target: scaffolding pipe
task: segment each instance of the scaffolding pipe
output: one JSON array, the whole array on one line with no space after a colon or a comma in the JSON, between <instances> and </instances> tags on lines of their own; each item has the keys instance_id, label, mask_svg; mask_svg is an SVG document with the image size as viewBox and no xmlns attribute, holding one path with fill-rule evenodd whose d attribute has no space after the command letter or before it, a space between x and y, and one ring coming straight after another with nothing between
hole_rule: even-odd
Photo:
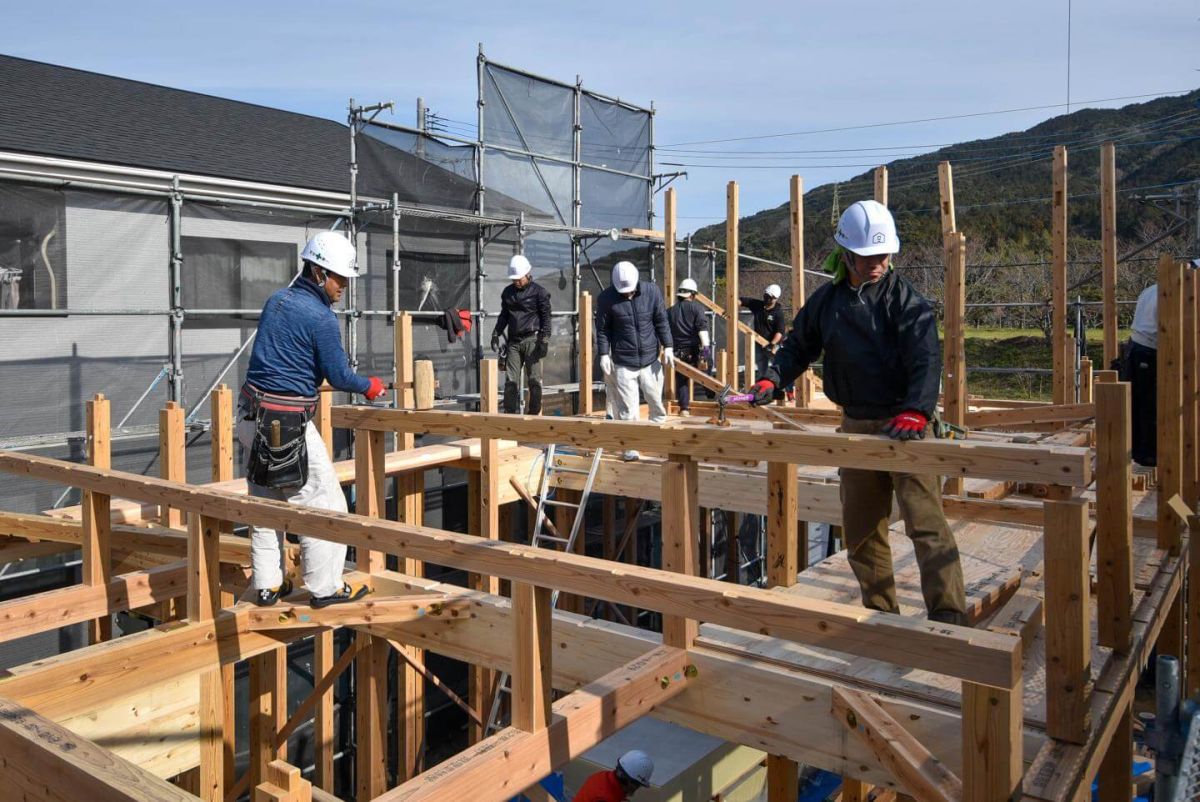
<instances>
[{"instance_id":1,"label":"scaffolding pipe","mask_svg":"<svg viewBox=\"0 0 1200 802\"><path fill-rule=\"evenodd\" d=\"M181 275L183 258L181 247L182 208L183 198L179 188L179 176L174 176L173 181L173 190L170 198L169 215L170 240L169 247L170 316L168 322L170 335L168 344L170 361L169 390L169 400L184 404L183 347L183 310L181 292Z\"/></svg>"}]
</instances>

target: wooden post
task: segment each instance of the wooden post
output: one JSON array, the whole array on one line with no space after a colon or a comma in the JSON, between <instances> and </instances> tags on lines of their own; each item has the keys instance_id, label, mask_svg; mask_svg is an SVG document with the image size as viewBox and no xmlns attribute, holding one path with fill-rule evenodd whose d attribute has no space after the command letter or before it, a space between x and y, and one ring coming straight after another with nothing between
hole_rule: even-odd
<instances>
[{"instance_id":1,"label":"wooden post","mask_svg":"<svg viewBox=\"0 0 1200 802\"><path fill-rule=\"evenodd\" d=\"M478 535L484 539L499 540L498 500L499 496L499 469L498 442L490 438L482 438L480 446L480 466L473 505ZM494 672L481 666L472 665L469 669L468 686L470 704L485 722L490 712L495 682ZM480 362L480 411L495 414L498 409L497 383L498 379L498 362L494 359L486 359ZM499 593L499 581L493 576L469 574L470 587L495 595ZM471 739L473 743L485 737L482 727L471 724Z\"/></svg>"},{"instance_id":2,"label":"wooden post","mask_svg":"<svg viewBox=\"0 0 1200 802\"><path fill-rule=\"evenodd\" d=\"M334 738L334 702L332 691L321 694L314 712L313 736L314 748L314 764L313 785L332 794L334 786L333 761L335 751ZM314 636L313 676L316 683L319 677L327 676L334 664L334 629L323 629ZM315 423L329 456L333 458L332 390L327 384L322 387Z\"/></svg>"},{"instance_id":3,"label":"wooden post","mask_svg":"<svg viewBox=\"0 0 1200 802\"><path fill-rule=\"evenodd\" d=\"M355 717L357 798L371 799L387 790L387 715L386 711L387 689L388 643L384 640L359 632L355 637L368 639L355 663L356 679ZM385 507L384 432L355 430L356 494L355 514L373 518L382 517ZM355 557L359 571L370 574L383 570L385 565L383 552L365 549Z\"/></svg>"},{"instance_id":4,"label":"wooden post","mask_svg":"<svg viewBox=\"0 0 1200 802\"><path fill-rule=\"evenodd\" d=\"M1197 311L1197 270L1185 269L1183 273L1183 283L1182 322L1180 332L1182 339L1182 359L1181 370L1182 392L1182 447L1181 496L1190 510L1195 511L1200 500L1200 476L1197 471L1200 464L1200 446L1197 442L1198 424L1196 413L1197 390L1200 385L1200 367L1197 363L1197 341L1200 334L1197 329L1200 324Z\"/></svg>"},{"instance_id":5,"label":"wooden post","mask_svg":"<svg viewBox=\"0 0 1200 802\"><path fill-rule=\"evenodd\" d=\"M1116 221L1116 185L1115 146L1111 141L1102 144L1100 157L1102 276L1104 359L1106 369L1118 355L1117 266Z\"/></svg>"},{"instance_id":6,"label":"wooden post","mask_svg":"<svg viewBox=\"0 0 1200 802\"><path fill-rule=\"evenodd\" d=\"M514 649L512 683L512 726L520 730L535 732L546 728L550 722L552 695L551 636L552 613L550 589L514 581L512 602Z\"/></svg>"},{"instance_id":7,"label":"wooden post","mask_svg":"<svg viewBox=\"0 0 1200 802\"><path fill-rule=\"evenodd\" d=\"M744 334L745 344L744 352L745 356L744 386L749 387L753 384L756 378L756 346L754 332L748 332Z\"/></svg>"},{"instance_id":8,"label":"wooden post","mask_svg":"<svg viewBox=\"0 0 1200 802\"><path fill-rule=\"evenodd\" d=\"M698 491L698 463L688 455L672 454L662 467L662 568L694 577L698 572L697 557L697 545L699 514ZM663 616L663 644L679 648L690 649L698 634L697 620L671 616Z\"/></svg>"},{"instance_id":9,"label":"wooden post","mask_svg":"<svg viewBox=\"0 0 1200 802\"><path fill-rule=\"evenodd\" d=\"M287 684L286 679L286 647L281 646L253 657L249 660L250 784L256 786L267 778L267 767L272 760L286 759L286 743L276 746L276 735L286 723ZM360 695L358 703L362 704Z\"/></svg>"},{"instance_id":10,"label":"wooden post","mask_svg":"<svg viewBox=\"0 0 1200 802\"><path fill-rule=\"evenodd\" d=\"M210 395L211 423L210 435L211 451L211 478L215 483L233 479L234 469L233 443L234 427L232 393L228 386L221 384ZM225 788L231 788L235 781L235 757L236 753L235 736L235 664L222 664L220 671L222 708L223 779ZM222 607L231 606L236 600L232 593L222 593L220 599ZM231 527L227 522L217 521L221 532L231 532Z\"/></svg>"},{"instance_id":11,"label":"wooden post","mask_svg":"<svg viewBox=\"0 0 1200 802\"><path fill-rule=\"evenodd\" d=\"M1096 454L1097 588L1098 643L1126 655L1132 645L1133 563L1131 436L1131 396L1129 383L1098 383L1095 388L1096 422Z\"/></svg>"},{"instance_id":12,"label":"wooden post","mask_svg":"<svg viewBox=\"0 0 1200 802\"><path fill-rule=\"evenodd\" d=\"M663 292L666 297L666 305L669 307L675 303L677 286L676 265L676 240L677 234L676 189L670 186L664 192L664 267ZM664 377L664 400L675 400L675 373L673 368L668 368Z\"/></svg>"},{"instance_id":13,"label":"wooden post","mask_svg":"<svg viewBox=\"0 0 1200 802\"><path fill-rule=\"evenodd\" d=\"M726 283L726 348L728 355L724 377L725 383L731 386L738 386L738 345L739 335L737 326L739 305L739 264L738 260L739 240L739 192L737 182L729 181L727 188L726 250L727 248L725 279Z\"/></svg>"},{"instance_id":14,"label":"wooden post","mask_svg":"<svg viewBox=\"0 0 1200 802\"><path fill-rule=\"evenodd\" d=\"M414 362L413 383L414 402L413 408L420 410L431 409L434 405L436 382L432 360L417 360Z\"/></svg>"},{"instance_id":15,"label":"wooden post","mask_svg":"<svg viewBox=\"0 0 1200 802\"><path fill-rule=\"evenodd\" d=\"M1119 716L1120 720L1103 758L1098 775L1098 802L1127 802L1131 799L1133 742L1132 728L1133 714L1131 701L1113 711L1113 715Z\"/></svg>"},{"instance_id":16,"label":"wooden post","mask_svg":"<svg viewBox=\"0 0 1200 802\"><path fill-rule=\"evenodd\" d=\"M790 215L789 220L792 275L791 300L791 313L794 319L806 301L804 240L803 217L803 183L800 175L792 175L790 182ZM795 382L795 403L797 407L805 408L811 405L813 389L811 372L806 370Z\"/></svg>"},{"instance_id":17,"label":"wooden post","mask_svg":"<svg viewBox=\"0 0 1200 802\"><path fill-rule=\"evenodd\" d=\"M579 414L584 416L591 415L593 411L593 394L592 390L593 368L593 341L594 335L593 300L591 294L585 291L580 294L579 319L579 385L578 404Z\"/></svg>"},{"instance_id":18,"label":"wooden post","mask_svg":"<svg viewBox=\"0 0 1200 802\"><path fill-rule=\"evenodd\" d=\"M874 200L886 206L888 205L888 168L884 165L878 165L874 170Z\"/></svg>"},{"instance_id":19,"label":"wooden post","mask_svg":"<svg viewBox=\"0 0 1200 802\"><path fill-rule=\"evenodd\" d=\"M186 482L186 467L184 419L184 409L174 401L168 401L159 416L160 459L160 470L162 478L178 482ZM162 524L172 528L180 528L183 524L183 515L180 510L164 508L159 511Z\"/></svg>"},{"instance_id":20,"label":"wooden post","mask_svg":"<svg viewBox=\"0 0 1200 802\"><path fill-rule=\"evenodd\" d=\"M224 734L225 712L221 666L217 664L199 674L199 706L198 710L199 752L199 797L207 802L224 802ZM219 559L220 537L220 521L207 516L191 515L189 520L187 617L193 623L213 620L220 611Z\"/></svg>"},{"instance_id":21,"label":"wooden post","mask_svg":"<svg viewBox=\"0 0 1200 802\"><path fill-rule=\"evenodd\" d=\"M1088 502L1082 499L1044 501L1044 535L1047 734L1054 738L1080 744L1085 743L1091 728L1089 700L1091 693L1091 640L1089 618L1089 561Z\"/></svg>"},{"instance_id":22,"label":"wooden post","mask_svg":"<svg viewBox=\"0 0 1200 802\"><path fill-rule=\"evenodd\" d=\"M767 519L767 587L789 587L794 584L800 568L796 533L798 514L797 466L792 463L770 462L767 467L768 494ZM767 755L768 802L795 802L799 792L798 763L788 758L777 755Z\"/></svg>"},{"instance_id":23,"label":"wooden post","mask_svg":"<svg viewBox=\"0 0 1200 802\"><path fill-rule=\"evenodd\" d=\"M952 168L950 161L939 162L938 169L941 231L943 239L944 257L944 264L949 268L951 252L950 234L957 230Z\"/></svg>"},{"instance_id":24,"label":"wooden post","mask_svg":"<svg viewBox=\"0 0 1200 802\"><path fill-rule=\"evenodd\" d=\"M965 275L966 253L965 236L959 232L950 232L946 237L950 253L945 278L944 317L944 416L947 423L966 426L967 393L965 351ZM960 476L946 480L945 492L950 495L963 496L964 481Z\"/></svg>"},{"instance_id":25,"label":"wooden post","mask_svg":"<svg viewBox=\"0 0 1200 802\"><path fill-rule=\"evenodd\" d=\"M1052 228L1052 297L1053 399L1055 404L1071 403L1072 395L1068 390L1072 365L1068 364L1067 327L1067 154L1065 146L1059 145L1054 147L1053 164Z\"/></svg>"},{"instance_id":26,"label":"wooden post","mask_svg":"<svg viewBox=\"0 0 1200 802\"><path fill-rule=\"evenodd\" d=\"M1184 267L1169 254L1162 254L1158 264L1157 445L1158 501L1158 547L1170 550L1172 554L1179 553L1181 528L1177 516L1166 503L1175 495L1183 491L1182 468L1183 371L1182 367L1183 285Z\"/></svg>"},{"instance_id":27,"label":"wooden post","mask_svg":"<svg viewBox=\"0 0 1200 802\"><path fill-rule=\"evenodd\" d=\"M1016 687L1007 690L964 681L962 685L962 710L963 802L1007 802L1019 796L1023 773L1022 732L1023 714L1022 683L1019 678Z\"/></svg>"},{"instance_id":28,"label":"wooden post","mask_svg":"<svg viewBox=\"0 0 1200 802\"><path fill-rule=\"evenodd\" d=\"M1200 564L1200 515L1190 515L1188 520L1189 528L1189 574L1187 580L1187 595L1188 615L1185 627L1185 637L1187 654L1185 692L1185 697L1192 697L1200 692L1200 573L1193 573Z\"/></svg>"},{"instance_id":29,"label":"wooden post","mask_svg":"<svg viewBox=\"0 0 1200 802\"><path fill-rule=\"evenodd\" d=\"M1093 403L1094 393L1093 385L1094 381L1092 360L1088 357L1083 357L1080 359L1079 372L1079 403Z\"/></svg>"},{"instance_id":30,"label":"wooden post","mask_svg":"<svg viewBox=\"0 0 1200 802\"><path fill-rule=\"evenodd\" d=\"M82 529L81 577L83 584L94 586L106 585L112 579L111 538L111 500L109 495L84 489L81 502ZM86 403L87 433L87 463L92 466L107 469L111 467L110 417L110 401L100 393ZM89 643L93 644L112 639L112 613L110 611L100 618L89 622Z\"/></svg>"}]
</instances>

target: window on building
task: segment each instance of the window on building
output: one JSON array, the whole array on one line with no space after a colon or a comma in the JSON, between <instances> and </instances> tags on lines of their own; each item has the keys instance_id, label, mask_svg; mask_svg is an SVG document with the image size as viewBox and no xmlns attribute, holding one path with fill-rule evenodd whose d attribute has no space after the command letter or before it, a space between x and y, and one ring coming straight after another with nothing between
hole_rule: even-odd
<instances>
[{"instance_id":1,"label":"window on building","mask_svg":"<svg viewBox=\"0 0 1200 802\"><path fill-rule=\"evenodd\" d=\"M0 309L67 310L66 227L64 194L57 190L3 184L0 188Z\"/></svg>"},{"instance_id":2,"label":"window on building","mask_svg":"<svg viewBox=\"0 0 1200 802\"><path fill-rule=\"evenodd\" d=\"M182 237L183 266L181 276L182 304L186 310L259 310L272 293L284 286L293 278L298 262L298 248L296 244L202 237ZM216 316L185 316L186 326L202 328L227 328L254 325L255 317L239 314Z\"/></svg>"}]
</instances>

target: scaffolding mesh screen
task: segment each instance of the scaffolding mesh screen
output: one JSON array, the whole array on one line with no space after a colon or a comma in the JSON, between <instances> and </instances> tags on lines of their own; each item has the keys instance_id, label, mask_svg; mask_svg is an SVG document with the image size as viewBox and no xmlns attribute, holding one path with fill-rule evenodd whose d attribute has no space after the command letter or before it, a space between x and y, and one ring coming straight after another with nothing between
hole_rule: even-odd
<instances>
[{"instance_id":1,"label":"scaffolding mesh screen","mask_svg":"<svg viewBox=\"0 0 1200 802\"><path fill-rule=\"evenodd\" d=\"M584 92L581 97L580 115L581 135L581 160L584 164L605 167L650 177L650 114Z\"/></svg>"},{"instance_id":2,"label":"scaffolding mesh screen","mask_svg":"<svg viewBox=\"0 0 1200 802\"><path fill-rule=\"evenodd\" d=\"M522 74L492 63L485 63L482 84L483 118L483 132L486 142L530 152L567 159L574 159L574 89Z\"/></svg>"},{"instance_id":3,"label":"scaffolding mesh screen","mask_svg":"<svg viewBox=\"0 0 1200 802\"><path fill-rule=\"evenodd\" d=\"M368 123L363 129L358 145L360 194L390 199L395 192L401 201L462 210L474 210L476 203L477 182L474 145L452 145L426 135Z\"/></svg>"},{"instance_id":4,"label":"scaffolding mesh screen","mask_svg":"<svg viewBox=\"0 0 1200 802\"><path fill-rule=\"evenodd\" d=\"M65 193L59 190L3 184L0 188L0 309L34 309L57 310L66 308L68 283L66 268L66 208Z\"/></svg>"}]
</instances>

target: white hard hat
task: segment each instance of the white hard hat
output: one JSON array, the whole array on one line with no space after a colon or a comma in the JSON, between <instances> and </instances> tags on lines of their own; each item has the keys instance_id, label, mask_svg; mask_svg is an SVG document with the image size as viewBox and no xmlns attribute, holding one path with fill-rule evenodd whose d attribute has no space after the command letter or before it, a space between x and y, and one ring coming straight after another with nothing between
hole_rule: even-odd
<instances>
[{"instance_id":1,"label":"white hard hat","mask_svg":"<svg viewBox=\"0 0 1200 802\"><path fill-rule=\"evenodd\" d=\"M519 254L513 256L510 261L507 274L509 280L516 280L524 277L531 272L531 264L525 256Z\"/></svg>"},{"instance_id":2,"label":"white hard hat","mask_svg":"<svg viewBox=\"0 0 1200 802\"><path fill-rule=\"evenodd\" d=\"M617 766L633 781L644 787L648 786L654 769L653 761L647 753L637 749L626 752L618 759Z\"/></svg>"},{"instance_id":3,"label":"white hard hat","mask_svg":"<svg viewBox=\"0 0 1200 802\"><path fill-rule=\"evenodd\" d=\"M892 214L883 204L873 200L857 201L845 210L840 219L834 237L837 243L851 252L863 256L897 253L900 249L900 244Z\"/></svg>"},{"instance_id":4,"label":"white hard hat","mask_svg":"<svg viewBox=\"0 0 1200 802\"><path fill-rule=\"evenodd\" d=\"M764 294L773 298L777 299L781 297L781 289L779 285L776 284L772 284L765 287Z\"/></svg>"},{"instance_id":5,"label":"white hard hat","mask_svg":"<svg viewBox=\"0 0 1200 802\"><path fill-rule=\"evenodd\" d=\"M353 244L343 235L333 231L323 231L310 238L301 254L302 261L312 263L328 271L344 277L353 278L359 276L356 266L356 250Z\"/></svg>"},{"instance_id":6,"label":"white hard hat","mask_svg":"<svg viewBox=\"0 0 1200 802\"><path fill-rule=\"evenodd\" d=\"M639 274L635 265L628 261L621 261L616 264L612 271L611 278L612 284L619 293L628 293L636 290L639 282Z\"/></svg>"},{"instance_id":7,"label":"white hard hat","mask_svg":"<svg viewBox=\"0 0 1200 802\"><path fill-rule=\"evenodd\" d=\"M695 280L691 278L686 278L680 283L677 294L681 295L698 293L698 286Z\"/></svg>"}]
</instances>

